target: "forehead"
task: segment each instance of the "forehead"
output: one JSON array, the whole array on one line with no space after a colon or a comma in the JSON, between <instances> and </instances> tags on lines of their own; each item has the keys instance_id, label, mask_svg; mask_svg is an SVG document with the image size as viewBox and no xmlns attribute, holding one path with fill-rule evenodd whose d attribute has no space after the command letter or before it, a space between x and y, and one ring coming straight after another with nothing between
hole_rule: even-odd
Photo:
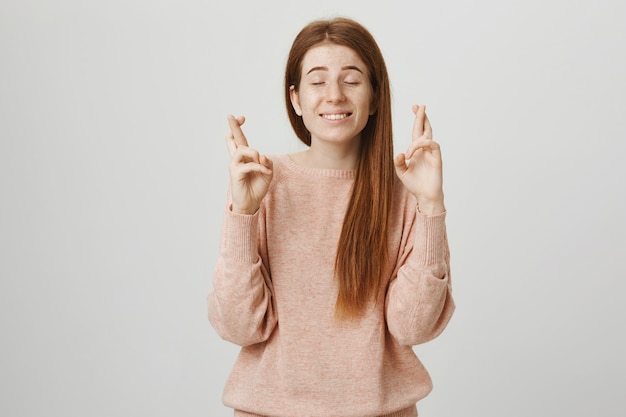
<instances>
[{"instance_id":1,"label":"forehead","mask_svg":"<svg viewBox=\"0 0 626 417\"><path fill-rule=\"evenodd\" d=\"M326 67L330 70L350 66L356 66L366 73L367 69L366 65L357 53L352 49L346 46L329 43L325 43L313 47L306 52L303 58L302 65L303 74L306 74L311 68L318 67Z\"/></svg>"}]
</instances>

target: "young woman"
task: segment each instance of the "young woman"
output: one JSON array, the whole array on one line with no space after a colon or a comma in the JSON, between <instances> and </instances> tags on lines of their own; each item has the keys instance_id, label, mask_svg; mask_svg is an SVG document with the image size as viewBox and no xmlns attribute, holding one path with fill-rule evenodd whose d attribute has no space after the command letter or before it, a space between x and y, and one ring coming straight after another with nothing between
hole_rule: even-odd
<instances>
[{"instance_id":1,"label":"young woman","mask_svg":"<svg viewBox=\"0 0 626 417\"><path fill-rule=\"evenodd\" d=\"M429 341L442 332L454 311L450 278L440 148L432 139L431 127L422 105L413 107L415 118L411 142L406 152L393 156L389 79L383 57L373 37L363 26L349 19L338 18L328 21L315 21L304 27L293 42L286 67L285 93L288 115L296 135L309 147L301 153L268 157L251 148L241 128L245 118L229 116L228 148L231 156L229 198L225 213L220 255L215 272L212 292L208 295L209 319L221 337L243 347L225 387L223 402L235 410L235 416L292 417L318 416L323 417L416 417L416 402L428 394L432 387L429 375L416 356L411 346Z\"/></svg>"}]
</instances>

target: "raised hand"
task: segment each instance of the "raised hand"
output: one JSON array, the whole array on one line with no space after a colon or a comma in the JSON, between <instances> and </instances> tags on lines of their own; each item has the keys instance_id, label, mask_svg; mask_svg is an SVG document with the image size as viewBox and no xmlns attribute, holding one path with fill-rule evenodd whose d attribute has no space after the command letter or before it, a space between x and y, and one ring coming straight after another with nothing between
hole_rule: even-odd
<instances>
[{"instance_id":1,"label":"raised hand","mask_svg":"<svg viewBox=\"0 0 626 417\"><path fill-rule=\"evenodd\" d=\"M226 140L231 159L229 168L231 183L231 210L236 213L245 214L254 214L258 209L262 200L266 194L273 175L273 165L271 160L264 155L259 154L255 149L249 147L247 140L241 128L245 121L243 116L238 118L228 115L229 131Z\"/></svg>"},{"instance_id":2,"label":"raised hand","mask_svg":"<svg viewBox=\"0 0 626 417\"><path fill-rule=\"evenodd\" d=\"M439 144L432 140L432 129L423 105L414 105L413 110L415 117L412 135L412 142L405 153L397 154L394 160L397 175L406 187L417 198L419 210L426 214L437 214L445 211L442 183L442 162Z\"/></svg>"}]
</instances>

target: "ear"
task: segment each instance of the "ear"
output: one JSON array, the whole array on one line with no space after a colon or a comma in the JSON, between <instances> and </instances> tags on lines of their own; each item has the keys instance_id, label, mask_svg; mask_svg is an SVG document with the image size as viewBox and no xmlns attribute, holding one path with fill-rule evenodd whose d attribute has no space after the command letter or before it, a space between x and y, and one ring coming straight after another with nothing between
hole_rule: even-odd
<instances>
[{"instance_id":1,"label":"ear","mask_svg":"<svg viewBox=\"0 0 626 417\"><path fill-rule=\"evenodd\" d=\"M291 86L290 87L290 100L295 112L298 116L302 116L302 110L300 106L299 96L297 91L295 90L295 86L293 85Z\"/></svg>"},{"instance_id":2,"label":"ear","mask_svg":"<svg viewBox=\"0 0 626 417\"><path fill-rule=\"evenodd\" d=\"M378 102L376 94L372 93L372 97L370 103L369 115L371 116L375 114L378 108Z\"/></svg>"}]
</instances>

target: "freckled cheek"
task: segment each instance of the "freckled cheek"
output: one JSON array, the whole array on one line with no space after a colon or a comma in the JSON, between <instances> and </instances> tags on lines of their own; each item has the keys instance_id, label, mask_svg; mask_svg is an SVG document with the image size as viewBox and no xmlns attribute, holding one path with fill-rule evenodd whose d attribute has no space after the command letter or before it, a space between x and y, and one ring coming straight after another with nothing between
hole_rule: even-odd
<instances>
[{"instance_id":1,"label":"freckled cheek","mask_svg":"<svg viewBox=\"0 0 626 417\"><path fill-rule=\"evenodd\" d=\"M316 114L317 114L317 110L319 109L320 103L319 101L312 100L308 100L304 102L301 102L301 106L303 111L303 113Z\"/></svg>"}]
</instances>

